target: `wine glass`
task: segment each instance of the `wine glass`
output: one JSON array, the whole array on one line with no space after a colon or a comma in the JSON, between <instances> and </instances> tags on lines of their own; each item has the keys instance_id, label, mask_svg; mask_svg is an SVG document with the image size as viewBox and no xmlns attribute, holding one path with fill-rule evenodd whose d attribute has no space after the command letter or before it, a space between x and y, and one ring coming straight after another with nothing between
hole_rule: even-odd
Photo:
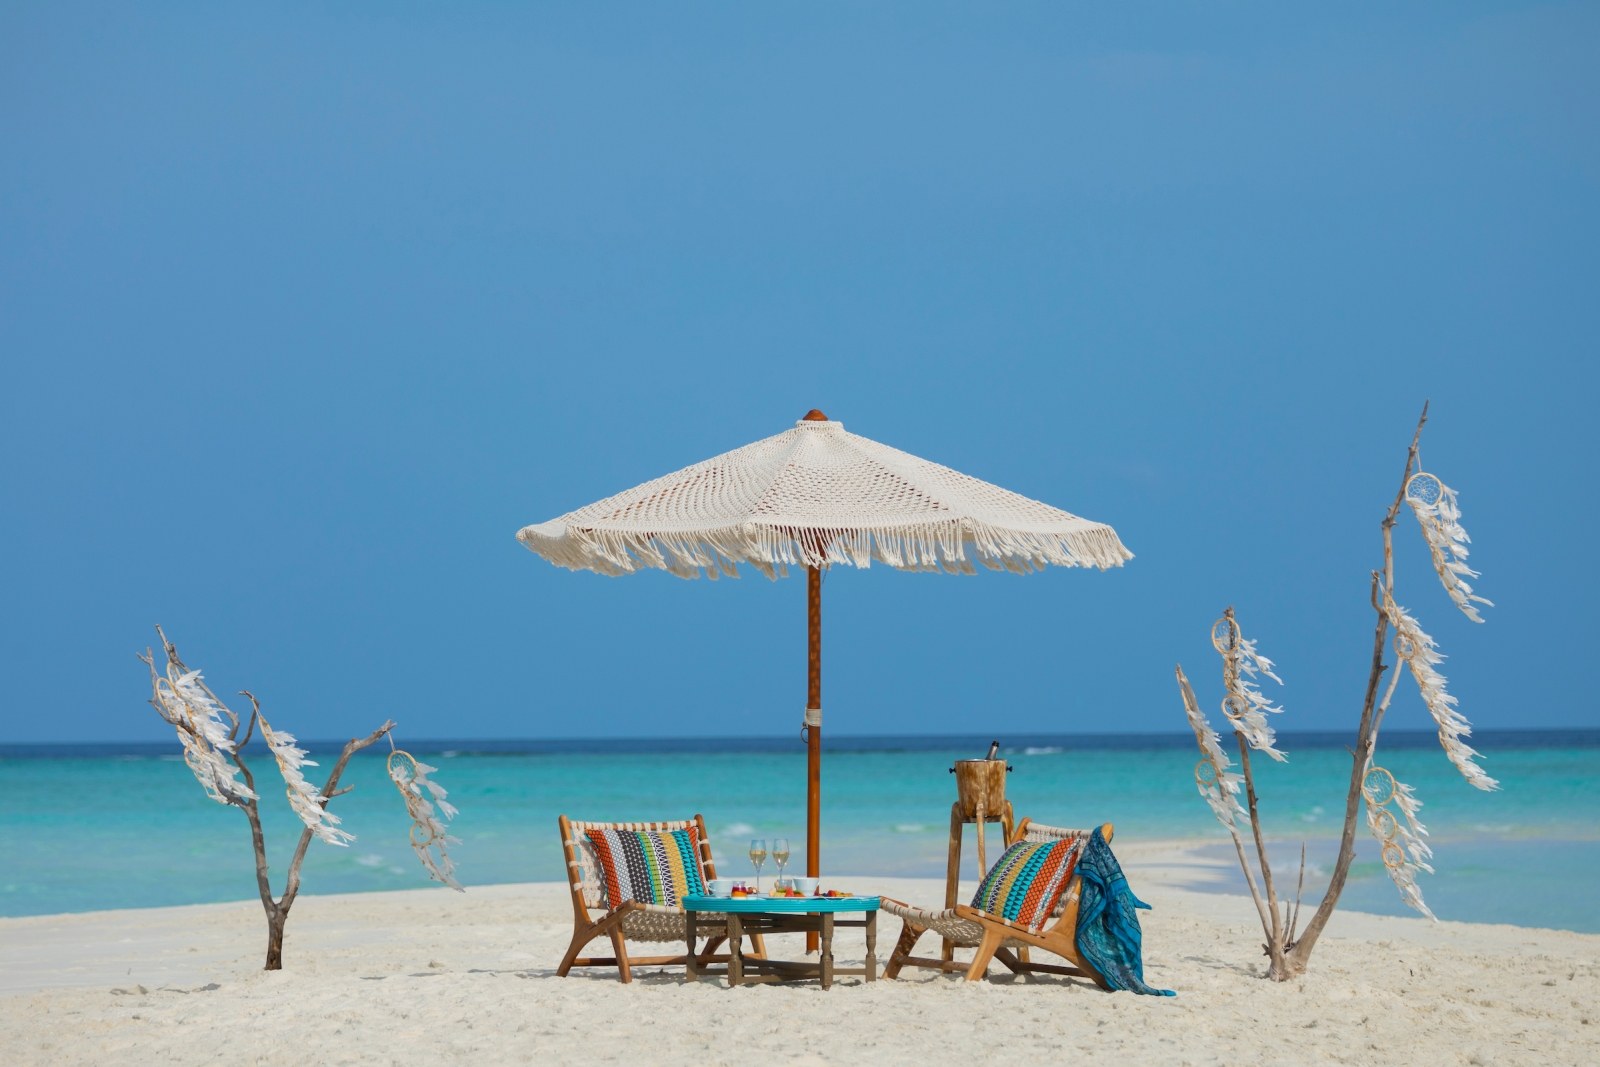
<instances>
[{"instance_id":1,"label":"wine glass","mask_svg":"<svg viewBox=\"0 0 1600 1067\"><path fill-rule=\"evenodd\" d=\"M784 869L790 857L790 848L789 841L785 838L777 838L772 843L772 857L778 865L778 886L783 887L785 883Z\"/></svg>"},{"instance_id":2,"label":"wine glass","mask_svg":"<svg viewBox=\"0 0 1600 1067\"><path fill-rule=\"evenodd\" d=\"M766 839L753 839L750 844L749 857L756 871L756 888L759 896L759 882L761 868L768 854Z\"/></svg>"}]
</instances>

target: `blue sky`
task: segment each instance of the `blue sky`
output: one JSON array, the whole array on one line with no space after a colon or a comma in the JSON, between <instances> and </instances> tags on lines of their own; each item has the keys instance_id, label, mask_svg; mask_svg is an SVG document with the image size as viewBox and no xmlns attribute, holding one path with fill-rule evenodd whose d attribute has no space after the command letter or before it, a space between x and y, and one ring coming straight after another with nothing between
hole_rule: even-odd
<instances>
[{"instance_id":1,"label":"blue sky","mask_svg":"<svg viewBox=\"0 0 1600 1067\"><path fill-rule=\"evenodd\" d=\"M221 692L252 688L281 727L311 738L348 735L392 716L411 737L792 734L804 699L804 582L611 579L556 570L515 543L516 529L785 428L815 406L855 431L1114 526L1138 558L1121 571L950 577L836 570L825 585L824 703L831 733L1182 730L1172 665L1182 660L1210 709L1221 693L1206 628L1228 603L1282 670L1283 729L1353 726L1372 644L1367 579L1421 401L1433 399L1423 461L1460 492L1489 621L1472 625L1444 597L1409 516L1399 530L1399 597L1439 641L1461 710L1480 726L1600 725L1588 680L1598 639L1593 568L1600 77L1600 17L1592 6L1504 4L810 5L654 5L6 5L0 12L0 501L0 629L13 674L0 703L0 741L161 738L136 659L160 621ZM1409 681L1390 723L1427 725Z\"/></svg>"}]
</instances>

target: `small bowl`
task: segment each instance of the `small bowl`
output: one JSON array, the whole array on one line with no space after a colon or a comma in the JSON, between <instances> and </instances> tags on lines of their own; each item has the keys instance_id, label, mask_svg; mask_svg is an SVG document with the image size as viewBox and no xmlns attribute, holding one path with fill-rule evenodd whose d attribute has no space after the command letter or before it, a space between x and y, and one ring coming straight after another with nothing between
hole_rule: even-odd
<instances>
[{"instance_id":1,"label":"small bowl","mask_svg":"<svg viewBox=\"0 0 1600 1067\"><path fill-rule=\"evenodd\" d=\"M819 883L819 878L813 877L808 877L794 876L791 880L796 890L801 893L808 896L814 894Z\"/></svg>"},{"instance_id":2,"label":"small bowl","mask_svg":"<svg viewBox=\"0 0 1600 1067\"><path fill-rule=\"evenodd\" d=\"M708 885L709 896L720 897L726 898L730 896L735 880L721 878L709 880Z\"/></svg>"}]
</instances>

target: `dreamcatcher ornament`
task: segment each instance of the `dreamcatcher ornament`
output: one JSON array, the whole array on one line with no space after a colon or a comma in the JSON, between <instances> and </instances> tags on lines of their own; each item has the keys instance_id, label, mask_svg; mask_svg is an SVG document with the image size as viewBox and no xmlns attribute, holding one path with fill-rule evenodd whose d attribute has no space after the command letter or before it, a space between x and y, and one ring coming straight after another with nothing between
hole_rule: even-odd
<instances>
[{"instance_id":1,"label":"dreamcatcher ornament","mask_svg":"<svg viewBox=\"0 0 1600 1067\"><path fill-rule=\"evenodd\" d=\"M1435 668L1445 658L1414 616L1393 600L1391 571L1388 581L1382 584L1382 610L1394 630L1393 650L1415 679L1424 703L1437 726L1440 743L1447 757L1471 785L1486 792L1499 787L1474 761L1479 754L1461 739L1471 735L1471 723L1457 711L1457 700L1446 691L1447 679ZM1427 861L1433 854L1423 839L1428 831L1415 817L1422 806L1410 787L1397 781L1391 772L1373 764L1370 753L1361 783L1369 828L1381 846L1383 863L1407 904L1433 919L1415 881L1416 871L1434 871ZM1492 606L1491 601L1476 595L1465 579L1480 577L1465 564L1470 539L1463 527L1456 492L1420 468L1406 480L1403 496L1417 518L1440 581L1453 602L1474 622L1483 622L1473 603ZM1400 678L1396 671L1377 710L1369 752L1376 750L1376 733Z\"/></svg>"},{"instance_id":2,"label":"dreamcatcher ornament","mask_svg":"<svg viewBox=\"0 0 1600 1067\"><path fill-rule=\"evenodd\" d=\"M400 791L413 822L410 832L411 846L432 879L446 884L460 892L465 890L453 876L454 866L447 853L447 845L459 843L459 839L449 835L444 823L435 812L433 801L438 802L438 810L447 820L457 815L457 809L446 801L447 791L426 776L438 769L422 763L404 750L393 749L387 761L388 774Z\"/></svg>"},{"instance_id":3,"label":"dreamcatcher ornament","mask_svg":"<svg viewBox=\"0 0 1600 1067\"><path fill-rule=\"evenodd\" d=\"M308 753L296 745L296 737L286 732L274 731L264 717L257 712L257 720L263 736L286 784L286 794L293 811L316 837L328 844L346 848L355 835L336 828L341 819L325 810L326 798L302 775L300 767L319 765L305 758Z\"/></svg>"},{"instance_id":4,"label":"dreamcatcher ornament","mask_svg":"<svg viewBox=\"0 0 1600 1067\"><path fill-rule=\"evenodd\" d=\"M1243 784L1243 776L1230 770L1231 762L1220 742L1220 738L1202 712L1180 667L1176 672L1185 700L1185 711L1203 755L1193 770L1197 788L1217 819L1224 827L1237 836L1236 816L1248 814L1238 800Z\"/></svg>"},{"instance_id":5,"label":"dreamcatcher ornament","mask_svg":"<svg viewBox=\"0 0 1600 1067\"><path fill-rule=\"evenodd\" d=\"M1422 804L1416 799L1410 787L1397 781L1387 769L1373 765L1369 758L1363 775L1361 790L1366 803L1367 823L1375 838L1380 842L1382 861L1406 903L1431 919L1437 919L1424 902L1414 876L1418 870L1434 871L1427 861L1433 854L1422 838L1427 834L1426 828L1415 817ZM1390 807L1391 803L1400 812L1398 817Z\"/></svg>"},{"instance_id":6,"label":"dreamcatcher ornament","mask_svg":"<svg viewBox=\"0 0 1600 1067\"><path fill-rule=\"evenodd\" d=\"M1471 723L1456 710L1457 700L1446 692L1446 678L1434 668L1444 659L1431 637L1423 631L1415 618L1395 601L1386 588L1383 593L1383 607L1395 631L1393 646L1395 653L1407 666L1417 683L1424 703L1437 725L1440 742L1445 754L1470 784L1481 790L1490 791L1498 788L1498 782L1486 774L1473 760L1480 754L1460 739L1471 735Z\"/></svg>"},{"instance_id":7,"label":"dreamcatcher ornament","mask_svg":"<svg viewBox=\"0 0 1600 1067\"><path fill-rule=\"evenodd\" d=\"M162 718L174 727L184 750L184 760L209 797L220 804L238 803L258 796L238 778L239 769L228 757L236 748L229 735L229 728L222 720L223 714L232 715L207 687L199 670L182 671L169 659L164 676L156 672L153 658L148 655L139 657L150 665L155 705Z\"/></svg>"},{"instance_id":8,"label":"dreamcatcher ornament","mask_svg":"<svg viewBox=\"0 0 1600 1067\"><path fill-rule=\"evenodd\" d=\"M1254 680L1258 673L1270 678L1282 685L1282 680L1272 671L1273 661L1259 654L1253 641L1244 638L1230 608L1212 625L1211 642L1224 659L1224 682L1227 693L1223 700L1222 710L1234 728L1244 736L1252 747L1281 762L1287 762L1287 756L1275 748L1275 734L1264 713L1282 713L1284 708L1274 705L1259 689Z\"/></svg>"},{"instance_id":9,"label":"dreamcatcher ornament","mask_svg":"<svg viewBox=\"0 0 1600 1067\"><path fill-rule=\"evenodd\" d=\"M1242 777L1225 769L1228 764L1226 754L1219 757L1207 755L1195 765L1195 777L1198 789L1220 823L1232 832L1237 828L1235 816L1247 814L1238 799Z\"/></svg>"},{"instance_id":10,"label":"dreamcatcher ornament","mask_svg":"<svg viewBox=\"0 0 1600 1067\"><path fill-rule=\"evenodd\" d=\"M1406 481L1405 498L1418 520L1431 554L1433 565L1446 591L1459 608L1474 622L1484 622L1472 603L1493 606L1492 602L1475 594L1465 578L1479 578L1479 574L1467 565L1469 537L1460 523L1461 514L1456 492L1444 484L1437 476L1420 470Z\"/></svg>"}]
</instances>

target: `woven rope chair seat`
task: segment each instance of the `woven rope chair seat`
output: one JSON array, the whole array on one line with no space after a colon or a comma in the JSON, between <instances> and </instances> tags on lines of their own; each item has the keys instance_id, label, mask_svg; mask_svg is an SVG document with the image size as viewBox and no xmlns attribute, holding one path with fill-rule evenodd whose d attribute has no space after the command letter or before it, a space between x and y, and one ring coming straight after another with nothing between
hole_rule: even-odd
<instances>
[{"instance_id":1,"label":"woven rope chair seat","mask_svg":"<svg viewBox=\"0 0 1600 1067\"><path fill-rule=\"evenodd\" d=\"M930 911L902 904L883 897L880 901L880 911L893 915L916 926L925 928L961 947L976 947L983 941L984 927L976 922L959 916L954 910ZM1010 938L1002 943L1002 947L1011 948L1019 947L1023 944Z\"/></svg>"},{"instance_id":2,"label":"woven rope chair seat","mask_svg":"<svg viewBox=\"0 0 1600 1067\"><path fill-rule=\"evenodd\" d=\"M621 924L624 935L628 940L643 942L684 942L687 932L686 914L682 909L657 905L643 905L641 910L632 911L624 917ZM722 913L697 913L697 935L702 938L726 937L726 915Z\"/></svg>"}]
</instances>

